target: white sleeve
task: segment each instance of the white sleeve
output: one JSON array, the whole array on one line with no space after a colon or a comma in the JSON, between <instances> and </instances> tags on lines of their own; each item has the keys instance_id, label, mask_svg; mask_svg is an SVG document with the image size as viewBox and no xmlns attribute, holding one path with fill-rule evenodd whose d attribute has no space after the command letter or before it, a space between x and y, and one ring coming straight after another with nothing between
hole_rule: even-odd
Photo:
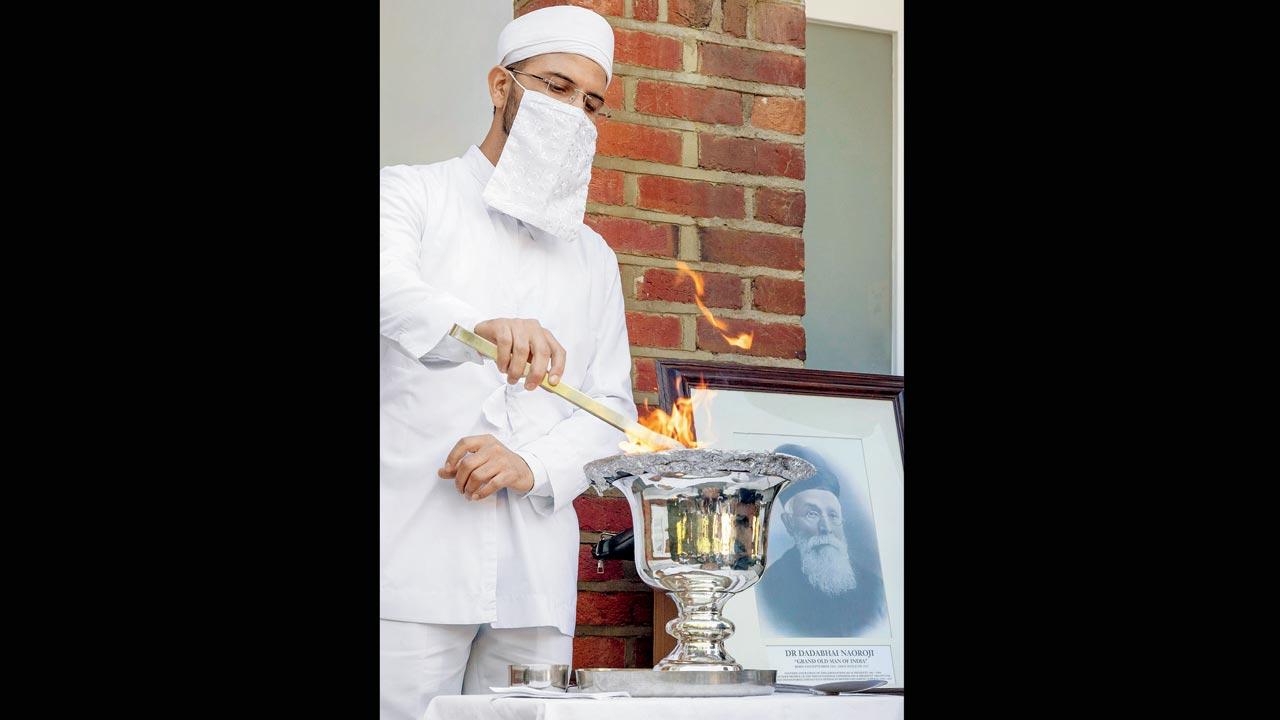
<instances>
[{"instance_id":1,"label":"white sleeve","mask_svg":"<svg viewBox=\"0 0 1280 720\"><path fill-rule=\"evenodd\" d=\"M476 309L449 293L423 282L420 270L422 237L425 224L427 189L419 173L409 166L392 166L380 170L380 333L412 358L428 362L484 362L481 355L447 335L455 322L471 330L484 319Z\"/></svg>"},{"instance_id":2,"label":"white sleeve","mask_svg":"<svg viewBox=\"0 0 1280 720\"><path fill-rule=\"evenodd\" d=\"M582 467L590 461L618 453L626 434L577 407L572 414L552 427L546 435L529 442L515 450L529 464L534 476L534 487L525 495L539 513L550 514L568 506L589 484ZM615 260L605 300L592 322L596 329L596 352L590 361L580 390L632 420L637 416L631 388L631 361L619 272Z\"/></svg>"}]
</instances>

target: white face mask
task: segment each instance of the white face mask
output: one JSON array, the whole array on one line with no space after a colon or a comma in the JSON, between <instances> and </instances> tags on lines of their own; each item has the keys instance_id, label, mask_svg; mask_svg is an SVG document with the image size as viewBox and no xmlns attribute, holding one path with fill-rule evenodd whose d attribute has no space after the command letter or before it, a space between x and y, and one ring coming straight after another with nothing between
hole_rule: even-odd
<instances>
[{"instance_id":1,"label":"white face mask","mask_svg":"<svg viewBox=\"0 0 1280 720\"><path fill-rule=\"evenodd\" d=\"M597 133L596 127L580 107L555 100L541 93L525 89L509 134L495 169L483 192L483 199L491 207L559 238L576 239L583 219Z\"/></svg>"}]
</instances>

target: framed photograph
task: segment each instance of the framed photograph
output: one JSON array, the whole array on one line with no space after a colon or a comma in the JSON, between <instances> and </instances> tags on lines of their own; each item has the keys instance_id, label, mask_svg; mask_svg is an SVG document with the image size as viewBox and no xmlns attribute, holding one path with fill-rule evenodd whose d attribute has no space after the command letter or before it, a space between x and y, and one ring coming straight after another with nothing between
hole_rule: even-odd
<instances>
[{"instance_id":1,"label":"framed photograph","mask_svg":"<svg viewBox=\"0 0 1280 720\"><path fill-rule=\"evenodd\" d=\"M744 668L777 670L779 682L811 685L842 680L883 679L887 690L904 688L903 524L904 520L904 377L686 361L656 361L660 402L665 411L679 398L691 398L697 440L713 448L783 452L808 459L819 470L813 478L785 487L771 507L763 578L754 587L733 596L723 612L737 627L725 647ZM656 593L654 617L654 658L664 657L676 643L663 629L676 610L666 594Z\"/></svg>"}]
</instances>

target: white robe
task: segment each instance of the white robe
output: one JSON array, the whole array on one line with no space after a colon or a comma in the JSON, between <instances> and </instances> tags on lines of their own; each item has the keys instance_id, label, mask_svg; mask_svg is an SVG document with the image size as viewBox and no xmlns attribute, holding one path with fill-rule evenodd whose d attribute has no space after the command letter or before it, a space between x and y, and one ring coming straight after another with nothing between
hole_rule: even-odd
<instances>
[{"instance_id":1,"label":"white robe","mask_svg":"<svg viewBox=\"0 0 1280 720\"><path fill-rule=\"evenodd\" d=\"M553 626L570 636L574 631L579 530L572 500L588 486L581 467L589 461L617 453L624 434L545 390L526 391L522 382L510 386L494 364L446 335L455 322L471 329L482 320L501 317L537 319L565 347L567 362L562 380L634 419L630 359L619 273L615 254L598 234L583 224L580 237L569 241L552 238L486 206L480 195L494 167L474 145L462 157L425 166L395 166L381 169L380 258L380 616L385 619L429 623L493 623L494 627ZM458 439L488 432L522 456L534 471L535 485L527 496L504 489L481 501L469 501L436 472Z\"/></svg>"}]
</instances>

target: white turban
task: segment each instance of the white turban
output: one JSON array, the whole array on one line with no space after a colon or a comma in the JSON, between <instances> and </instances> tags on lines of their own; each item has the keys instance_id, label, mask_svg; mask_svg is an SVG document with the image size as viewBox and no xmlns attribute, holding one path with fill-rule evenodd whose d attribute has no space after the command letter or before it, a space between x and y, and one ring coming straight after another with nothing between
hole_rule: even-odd
<instances>
[{"instance_id":1,"label":"white turban","mask_svg":"<svg viewBox=\"0 0 1280 720\"><path fill-rule=\"evenodd\" d=\"M552 53L571 53L584 56L600 65L606 73L607 82L611 82L614 44L614 35L611 27L601 15L585 8L573 6L556 6L536 10L513 20L504 27L498 38L498 65L503 67L537 55Z\"/></svg>"}]
</instances>

